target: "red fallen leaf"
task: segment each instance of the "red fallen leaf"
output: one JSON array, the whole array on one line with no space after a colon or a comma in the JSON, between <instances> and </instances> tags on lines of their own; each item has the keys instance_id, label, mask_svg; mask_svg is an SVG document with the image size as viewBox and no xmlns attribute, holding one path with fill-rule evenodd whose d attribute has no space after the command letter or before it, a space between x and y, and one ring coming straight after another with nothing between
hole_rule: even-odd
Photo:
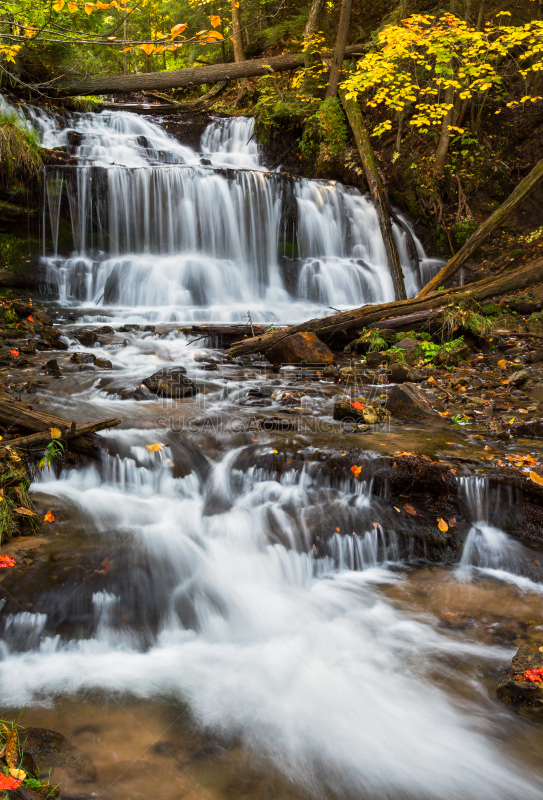
<instances>
[{"instance_id":1,"label":"red fallen leaf","mask_svg":"<svg viewBox=\"0 0 543 800\"><path fill-rule=\"evenodd\" d=\"M338 527L335 528L336 532L340 532L341 529Z\"/></svg>"},{"instance_id":2,"label":"red fallen leaf","mask_svg":"<svg viewBox=\"0 0 543 800\"><path fill-rule=\"evenodd\" d=\"M21 784L21 780L14 778L10 776L6 776L0 773L0 791L17 789Z\"/></svg>"},{"instance_id":3,"label":"red fallen leaf","mask_svg":"<svg viewBox=\"0 0 543 800\"><path fill-rule=\"evenodd\" d=\"M11 355L14 357L18 357L19 355L19 351L14 349L13 350L9 350L10 355Z\"/></svg>"},{"instance_id":4,"label":"red fallen leaf","mask_svg":"<svg viewBox=\"0 0 543 800\"><path fill-rule=\"evenodd\" d=\"M448 521L449 528L454 528L456 524L456 519L455 517L451 517Z\"/></svg>"},{"instance_id":5,"label":"red fallen leaf","mask_svg":"<svg viewBox=\"0 0 543 800\"><path fill-rule=\"evenodd\" d=\"M34 319L30 314L27 319L29 320L27 321L34 322Z\"/></svg>"},{"instance_id":6,"label":"red fallen leaf","mask_svg":"<svg viewBox=\"0 0 543 800\"><path fill-rule=\"evenodd\" d=\"M51 511L52 510L48 510L45 515L44 518L44 522L54 522L55 518Z\"/></svg>"},{"instance_id":7,"label":"red fallen leaf","mask_svg":"<svg viewBox=\"0 0 543 800\"><path fill-rule=\"evenodd\" d=\"M358 466L354 465L351 468L351 470L356 478L360 475L362 468L362 466Z\"/></svg>"},{"instance_id":8,"label":"red fallen leaf","mask_svg":"<svg viewBox=\"0 0 543 800\"><path fill-rule=\"evenodd\" d=\"M525 671L523 676L524 680L528 680L531 682L543 682L543 666L542 668L530 669Z\"/></svg>"},{"instance_id":9,"label":"red fallen leaf","mask_svg":"<svg viewBox=\"0 0 543 800\"><path fill-rule=\"evenodd\" d=\"M3 556L0 556L0 569L3 568L9 568L14 566L16 562L17 561L13 558L7 555Z\"/></svg>"},{"instance_id":10,"label":"red fallen leaf","mask_svg":"<svg viewBox=\"0 0 543 800\"><path fill-rule=\"evenodd\" d=\"M411 504L404 504L403 508L408 514L417 516L417 512Z\"/></svg>"},{"instance_id":11,"label":"red fallen leaf","mask_svg":"<svg viewBox=\"0 0 543 800\"><path fill-rule=\"evenodd\" d=\"M109 573L111 569L111 566L108 557L106 556L102 562L101 565L102 569L103 567L104 572Z\"/></svg>"},{"instance_id":12,"label":"red fallen leaf","mask_svg":"<svg viewBox=\"0 0 543 800\"><path fill-rule=\"evenodd\" d=\"M349 405L359 411L361 411L364 409L365 405L359 401L350 402Z\"/></svg>"}]
</instances>

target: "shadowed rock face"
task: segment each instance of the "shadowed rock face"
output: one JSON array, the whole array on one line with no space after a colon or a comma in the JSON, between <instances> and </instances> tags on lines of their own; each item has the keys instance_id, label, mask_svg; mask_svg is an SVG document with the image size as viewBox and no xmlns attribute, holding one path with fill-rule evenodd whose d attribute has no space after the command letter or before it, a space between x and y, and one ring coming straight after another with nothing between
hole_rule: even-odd
<instances>
[{"instance_id":1,"label":"shadowed rock face","mask_svg":"<svg viewBox=\"0 0 543 800\"><path fill-rule=\"evenodd\" d=\"M19 734L20 745L24 752L32 756L39 770L43 771L50 768L57 767L65 769L70 776L81 782L94 782L96 778L96 768L89 756L82 750L75 746L64 736L57 732L42 728L29 727L22 730Z\"/></svg>"},{"instance_id":2,"label":"shadowed rock face","mask_svg":"<svg viewBox=\"0 0 543 800\"><path fill-rule=\"evenodd\" d=\"M142 382L151 392L159 396L172 397L189 397L199 392L192 380L186 377L186 370L183 366L173 368L164 368L158 371Z\"/></svg>"}]
</instances>

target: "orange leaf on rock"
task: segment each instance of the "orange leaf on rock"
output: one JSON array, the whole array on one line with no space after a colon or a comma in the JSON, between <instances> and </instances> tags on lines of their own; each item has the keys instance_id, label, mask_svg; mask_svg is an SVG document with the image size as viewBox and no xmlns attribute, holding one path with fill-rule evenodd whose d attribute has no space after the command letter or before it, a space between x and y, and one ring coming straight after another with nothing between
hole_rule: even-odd
<instances>
[{"instance_id":1,"label":"orange leaf on rock","mask_svg":"<svg viewBox=\"0 0 543 800\"><path fill-rule=\"evenodd\" d=\"M48 510L45 515L44 518L44 522L54 522L55 518L51 511L52 510Z\"/></svg>"},{"instance_id":2,"label":"orange leaf on rock","mask_svg":"<svg viewBox=\"0 0 543 800\"><path fill-rule=\"evenodd\" d=\"M359 477L360 474L362 470L362 466L358 466L354 465L351 468L351 470L356 478Z\"/></svg>"},{"instance_id":3,"label":"orange leaf on rock","mask_svg":"<svg viewBox=\"0 0 543 800\"><path fill-rule=\"evenodd\" d=\"M543 682L543 667L539 668L529 669L525 671L523 676L524 680L527 680L533 683L536 682Z\"/></svg>"},{"instance_id":4,"label":"orange leaf on rock","mask_svg":"<svg viewBox=\"0 0 543 800\"><path fill-rule=\"evenodd\" d=\"M3 568L9 568L14 566L16 562L17 561L13 558L7 555L3 556L0 556L0 569Z\"/></svg>"},{"instance_id":5,"label":"orange leaf on rock","mask_svg":"<svg viewBox=\"0 0 543 800\"><path fill-rule=\"evenodd\" d=\"M404 504L403 508L408 514L417 516L417 513L413 506L409 504Z\"/></svg>"},{"instance_id":6,"label":"orange leaf on rock","mask_svg":"<svg viewBox=\"0 0 543 800\"><path fill-rule=\"evenodd\" d=\"M28 316L28 321L33 322L34 322L34 318L32 316Z\"/></svg>"},{"instance_id":7,"label":"orange leaf on rock","mask_svg":"<svg viewBox=\"0 0 543 800\"><path fill-rule=\"evenodd\" d=\"M158 443L153 443L155 444L150 444L145 446L146 450L149 452L153 452L160 451L162 448L162 444ZM278 451L273 451L276 452Z\"/></svg>"},{"instance_id":8,"label":"orange leaf on rock","mask_svg":"<svg viewBox=\"0 0 543 800\"><path fill-rule=\"evenodd\" d=\"M0 773L0 791L11 790L17 789L21 784L21 780L10 776L6 776Z\"/></svg>"},{"instance_id":9,"label":"orange leaf on rock","mask_svg":"<svg viewBox=\"0 0 543 800\"><path fill-rule=\"evenodd\" d=\"M543 485L543 477L537 473L533 471L529 473L529 477L531 481L539 485Z\"/></svg>"},{"instance_id":10,"label":"orange leaf on rock","mask_svg":"<svg viewBox=\"0 0 543 800\"><path fill-rule=\"evenodd\" d=\"M19 350L13 349L14 350L9 350L10 355L11 355L14 357L18 357L19 355Z\"/></svg>"},{"instance_id":11,"label":"orange leaf on rock","mask_svg":"<svg viewBox=\"0 0 543 800\"><path fill-rule=\"evenodd\" d=\"M446 523L444 519L440 518L437 519L439 530L443 532L447 532L449 528L448 524Z\"/></svg>"},{"instance_id":12,"label":"orange leaf on rock","mask_svg":"<svg viewBox=\"0 0 543 800\"><path fill-rule=\"evenodd\" d=\"M456 524L456 519L455 517L451 517L448 521L449 528L454 528Z\"/></svg>"},{"instance_id":13,"label":"orange leaf on rock","mask_svg":"<svg viewBox=\"0 0 543 800\"><path fill-rule=\"evenodd\" d=\"M505 369L507 365L507 361L505 359L501 359L503 360L498 361L498 365L501 369Z\"/></svg>"},{"instance_id":14,"label":"orange leaf on rock","mask_svg":"<svg viewBox=\"0 0 543 800\"><path fill-rule=\"evenodd\" d=\"M360 411L364 409L364 403L362 403L359 401L355 401L349 403L351 407L355 408L355 409Z\"/></svg>"}]
</instances>

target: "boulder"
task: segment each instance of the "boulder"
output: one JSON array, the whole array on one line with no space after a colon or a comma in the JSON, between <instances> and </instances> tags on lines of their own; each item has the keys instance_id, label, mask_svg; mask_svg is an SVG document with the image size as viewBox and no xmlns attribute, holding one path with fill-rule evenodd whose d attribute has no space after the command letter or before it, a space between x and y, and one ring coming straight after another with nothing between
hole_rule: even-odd
<instances>
[{"instance_id":1,"label":"boulder","mask_svg":"<svg viewBox=\"0 0 543 800\"><path fill-rule=\"evenodd\" d=\"M45 363L45 369L48 374L54 377L61 377L61 372L60 368L56 359L52 359Z\"/></svg>"},{"instance_id":2,"label":"boulder","mask_svg":"<svg viewBox=\"0 0 543 800\"><path fill-rule=\"evenodd\" d=\"M398 363L392 363L388 370L388 376L390 383L399 384L412 381L413 379L413 374L406 364Z\"/></svg>"},{"instance_id":3,"label":"boulder","mask_svg":"<svg viewBox=\"0 0 543 800\"><path fill-rule=\"evenodd\" d=\"M57 732L41 728L28 727L19 730L19 741L24 751L31 756L42 774L46 773L48 769L59 767L65 769L69 776L81 782L94 782L96 778L96 768L89 756L82 750L74 745L64 736Z\"/></svg>"},{"instance_id":4,"label":"boulder","mask_svg":"<svg viewBox=\"0 0 543 800\"><path fill-rule=\"evenodd\" d=\"M395 347L402 351L403 351L403 359L406 363L411 365L414 364L417 358L417 350L419 347L419 342L413 338L407 337L396 343ZM392 353L390 357L390 361L397 361L401 362L402 358L397 354Z\"/></svg>"},{"instance_id":5,"label":"boulder","mask_svg":"<svg viewBox=\"0 0 543 800\"><path fill-rule=\"evenodd\" d=\"M428 417L439 417L438 413L432 408L425 393L412 383L404 383L392 387L388 396L387 407L388 411L394 416L399 418L418 419Z\"/></svg>"},{"instance_id":6,"label":"boulder","mask_svg":"<svg viewBox=\"0 0 543 800\"><path fill-rule=\"evenodd\" d=\"M97 340L97 334L95 330L85 329L77 330L72 333L73 337L79 341L83 346L89 347L93 347Z\"/></svg>"},{"instance_id":7,"label":"boulder","mask_svg":"<svg viewBox=\"0 0 543 800\"><path fill-rule=\"evenodd\" d=\"M513 658L511 670L505 681L498 686L497 695L499 699L506 703L525 706L538 711L543 711L543 682L533 682L523 677L527 670L543 668L543 654L537 645L526 645L521 646Z\"/></svg>"},{"instance_id":8,"label":"boulder","mask_svg":"<svg viewBox=\"0 0 543 800\"><path fill-rule=\"evenodd\" d=\"M520 370L510 375L507 379L510 386L520 386L526 383L531 377L530 373L526 370Z\"/></svg>"},{"instance_id":9,"label":"boulder","mask_svg":"<svg viewBox=\"0 0 543 800\"><path fill-rule=\"evenodd\" d=\"M357 384L364 385L371 385L377 380L374 374L370 375L366 369L359 367L356 368L352 367L342 367L339 371L341 377L347 385L353 385Z\"/></svg>"},{"instance_id":10,"label":"boulder","mask_svg":"<svg viewBox=\"0 0 543 800\"><path fill-rule=\"evenodd\" d=\"M170 368L163 368L141 382L147 387L151 392L159 396L170 397L187 397L196 394L198 391L192 380L186 377L186 369L182 366Z\"/></svg>"},{"instance_id":11,"label":"boulder","mask_svg":"<svg viewBox=\"0 0 543 800\"><path fill-rule=\"evenodd\" d=\"M434 359L434 363L439 366L446 367L458 365L458 363L465 360L470 354L470 350L468 345L462 342L453 348L443 345L435 356ZM469 367L469 365L466 361L464 366Z\"/></svg>"},{"instance_id":12,"label":"boulder","mask_svg":"<svg viewBox=\"0 0 543 800\"><path fill-rule=\"evenodd\" d=\"M76 352L71 355L70 362L78 364L94 364L97 358L92 354L86 353Z\"/></svg>"},{"instance_id":13,"label":"boulder","mask_svg":"<svg viewBox=\"0 0 543 800\"><path fill-rule=\"evenodd\" d=\"M308 364L333 364L333 354L329 347L325 344L312 332L302 332L290 335L280 341L270 349L266 351L265 355L269 362L275 365L284 364L298 364L304 362Z\"/></svg>"},{"instance_id":14,"label":"boulder","mask_svg":"<svg viewBox=\"0 0 543 800\"><path fill-rule=\"evenodd\" d=\"M95 366L99 368L106 369L112 369L113 367L112 363L109 359L101 358L96 358L94 362Z\"/></svg>"},{"instance_id":15,"label":"boulder","mask_svg":"<svg viewBox=\"0 0 543 800\"><path fill-rule=\"evenodd\" d=\"M386 364L388 361L388 353L381 351L372 351L366 354L366 363L369 368L377 368L383 364Z\"/></svg>"},{"instance_id":16,"label":"boulder","mask_svg":"<svg viewBox=\"0 0 543 800\"><path fill-rule=\"evenodd\" d=\"M380 407L382 406L369 404L362 398L357 400L353 400L345 396L338 399L335 404L333 414L333 418L338 421L362 423L367 424L375 424L390 418L390 414L387 409Z\"/></svg>"}]
</instances>

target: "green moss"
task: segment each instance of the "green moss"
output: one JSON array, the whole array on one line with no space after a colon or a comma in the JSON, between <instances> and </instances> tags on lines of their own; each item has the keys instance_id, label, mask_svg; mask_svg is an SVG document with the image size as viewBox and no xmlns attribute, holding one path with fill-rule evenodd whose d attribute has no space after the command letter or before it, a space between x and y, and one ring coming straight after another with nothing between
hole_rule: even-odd
<instances>
[{"instance_id":1,"label":"green moss","mask_svg":"<svg viewBox=\"0 0 543 800\"><path fill-rule=\"evenodd\" d=\"M307 120L300 146L302 157L311 170L317 175L327 171L330 167L344 158L347 140L347 123L339 100L333 96L321 102L316 112Z\"/></svg>"},{"instance_id":2,"label":"green moss","mask_svg":"<svg viewBox=\"0 0 543 800\"><path fill-rule=\"evenodd\" d=\"M265 95L255 106L255 132L257 137L265 146L272 146L277 138L282 138L287 134L301 134L308 110L294 98L289 96L281 100L275 95L271 96Z\"/></svg>"},{"instance_id":3,"label":"green moss","mask_svg":"<svg viewBox=\"0 0 543 800\"><path fill-rule=\"evenodd\" d=\"M502 312L501 305L491 303L483 305L482 310L484 316L487 317L499 316Z\"/></svg>"},{"instance_id":4,"label":"green moss","mask_svg":"<svg viewBox=\"0 0 543 800\"><path fill-rule=\"evenodd\" d=\"M466 243L478 227L478 223L471 217L463 217L452 226L453 237L457 245L461 247Z\"/></svg>"},{"instance_id":5,"label":"green moss","mask_svg":"<svg viewBox=\"0 0 543 800\"><path fill-rule=\"evenodd\" d=\"M12 114L0 114L0 184L9 189L14 182L25 181L31 178L38 178L43 164L42 152L37 134L33 131L26 128L19 118Z\"/></svg>"},{"instance_id":6,"label":"green moss","mask_svg":"<svg viewBox=\"0 0 543 800\"><path fill-rule=\"evenodd\" d=\"M30 250L36 252L40 249L38 243L34 241L20 238L8 233L0 233L0 268L9 269L15 272L19 270L22 264L27 257Z\"/></svg>"}]
</instances>

